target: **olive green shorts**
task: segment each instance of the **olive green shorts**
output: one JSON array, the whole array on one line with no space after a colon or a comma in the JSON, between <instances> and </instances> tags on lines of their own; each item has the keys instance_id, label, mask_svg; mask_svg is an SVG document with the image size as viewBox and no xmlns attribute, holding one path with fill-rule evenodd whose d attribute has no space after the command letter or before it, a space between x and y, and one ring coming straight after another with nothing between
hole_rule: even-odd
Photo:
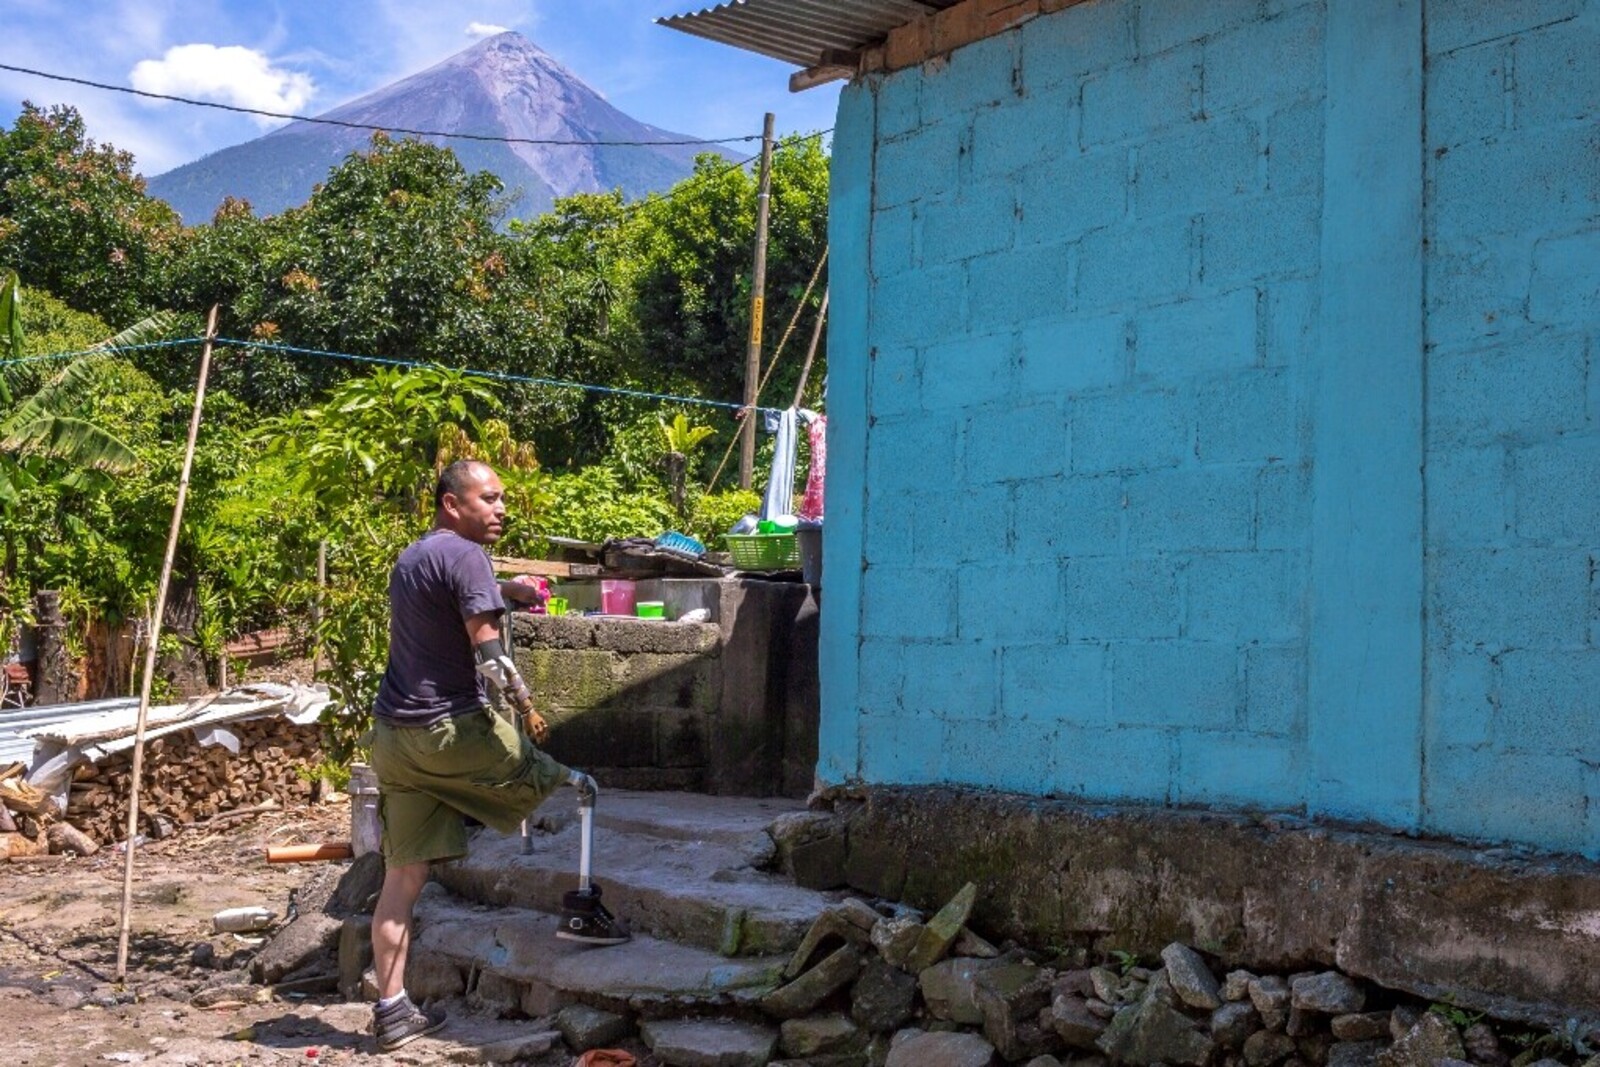
<instances>
[{"instance_id":1,"label":"olive green shorts","mask_svg":"<svg viewBox=\"0 0 1600 1067\"><path fill-rule=\"evenodd\" d=\"M389 867L455 858L465 854L467 841L463 816L470 816L490 828L509 833L550 794L568 780L569 770L533 745L511 723L487 708L424 727L397 727L379 720L373 734L371 761L379 782L383 854Z\"/></svg>"}]
</instances>

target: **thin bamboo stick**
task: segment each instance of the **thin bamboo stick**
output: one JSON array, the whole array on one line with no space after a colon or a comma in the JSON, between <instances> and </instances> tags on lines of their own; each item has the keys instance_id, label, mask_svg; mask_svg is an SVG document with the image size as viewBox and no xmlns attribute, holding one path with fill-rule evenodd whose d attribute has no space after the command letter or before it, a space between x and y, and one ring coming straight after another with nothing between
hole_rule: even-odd
<instances>
[{"instance_id":1,"label":"thin bamboo stick","mask_svg":"<svg viewBox=\"0 0 1600 1067\"><path fill-rule=\"evenodd\" d=\"M798 409L801 405L822 335L828 312L830 289L825 289L807 354L799 379L792 406Z\"/></svg>"},{"instance_id":2,"label":"thin bamboo stick","mask_svg":"<svg viewBox=\"0 0 1600 1067\"><path fill-rule=\"evenodd\" d=\"M131 921L133 871L137 844L137 824L146 727L160 633L201 419L219 308L214 304L209 314L196 391L181 472L146 650L132 761L118 949L115 977L118 983L125 981Z\"/></svg>"}]
</instances>

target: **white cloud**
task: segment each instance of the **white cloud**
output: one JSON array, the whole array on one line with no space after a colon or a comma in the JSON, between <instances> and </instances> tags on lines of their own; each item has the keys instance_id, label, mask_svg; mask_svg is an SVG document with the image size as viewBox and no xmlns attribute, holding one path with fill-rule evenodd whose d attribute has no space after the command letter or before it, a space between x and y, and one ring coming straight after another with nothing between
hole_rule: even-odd
<instances>
[{"instance_id":1,"label":"white cloud","mask_svg":"<svg viewBox=\"0 0 1600 1067\"><path fill-rule=\"evenodd\" d=\"M498 35L503 33L510 32L510 28L506 26L475 21L468 23L465 32L468 37L478 39Z\"/></svg>"},{"instance_id":2,"label":"white cloud","mask_svg":"<svg viewBox=\"0 0 1600 1067\"><path fill-rule=\"evenodd\" d=\"M310 75L274 67L266 55L249 47L188 44L169 48L161 60L143 60L136 64L130 74L131 85L141 91L216 101L236 106L286 113L300 113L315 94L316 87ZM269 126L280 121L257 116L258 125Z\"/></svg>"}]
</instances>

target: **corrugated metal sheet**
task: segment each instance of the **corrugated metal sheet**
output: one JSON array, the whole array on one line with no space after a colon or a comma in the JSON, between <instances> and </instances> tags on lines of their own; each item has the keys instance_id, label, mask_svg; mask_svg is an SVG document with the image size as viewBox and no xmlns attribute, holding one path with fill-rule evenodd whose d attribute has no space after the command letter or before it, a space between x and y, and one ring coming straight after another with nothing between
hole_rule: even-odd
<instances>
[{"instance_id":1,"label":"corrugated metal sheet","mask_svg":"<svg viewBox=\"0 0 1600 1067\"><path fill-rule=\"evenodd\" d=\"M660 24L716 42L751 51L803 67L817 66L826 49L853 51L880 43L890 30L920 17L954 5L959 0L732 0L705 9L655 20Z\"/></svg>"},{"instance_id":2,"label":"corrugated metal sheet","mask_svg":"<svg viewBox=\"0 0 1600 1067\"><path fill-rule=\"evenodd\" d=\"M138 697L126 697L78 703L36 706L0 712L0 768L17 761L31 767L36 743L32 737L22 737L22 732L64 724L77 719L87 719L110 712L138 709Z\"/></svg>"}]
</instances>

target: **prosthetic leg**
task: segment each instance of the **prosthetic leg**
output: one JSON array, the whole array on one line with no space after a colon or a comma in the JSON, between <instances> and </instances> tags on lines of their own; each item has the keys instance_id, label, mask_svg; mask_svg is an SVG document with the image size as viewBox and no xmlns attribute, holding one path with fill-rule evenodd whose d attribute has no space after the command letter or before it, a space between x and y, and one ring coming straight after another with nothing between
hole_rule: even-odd
<instances>
[{"instance_id":1,"label":"prosthetic leg","mask_svg":"<svg viewBox=\"0 0 1600 1067\"><path fill-rule=\"evenodd\" d=\"M592 881L591 873L594 813L598 790L593 778L575 770L569 782L578 789L580 826L579 887L563 894L561 922L556 934L557 938L595 945L612 945L627 942L631 937L626 924L611 914L601 901L601 887Z\"/></svg>"}]
</instances>

